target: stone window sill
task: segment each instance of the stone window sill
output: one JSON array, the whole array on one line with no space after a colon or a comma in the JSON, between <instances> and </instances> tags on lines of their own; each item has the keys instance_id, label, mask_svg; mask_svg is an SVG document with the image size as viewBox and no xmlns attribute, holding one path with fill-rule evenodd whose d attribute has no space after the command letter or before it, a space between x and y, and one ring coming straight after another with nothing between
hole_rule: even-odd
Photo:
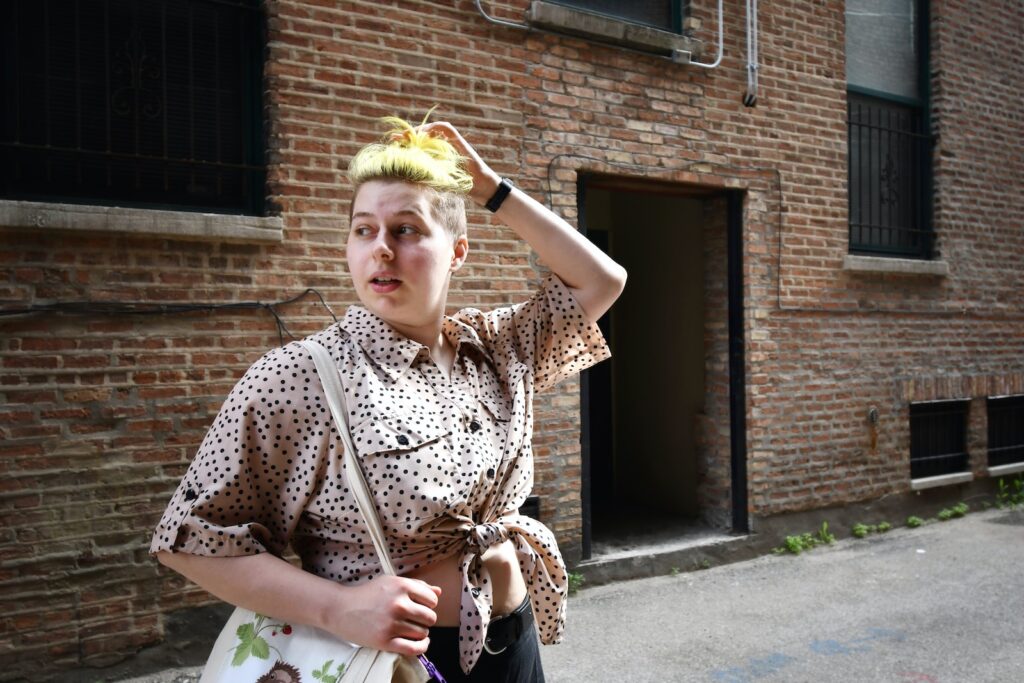
<instances>
[{"instance_id":1,"label":"stone window sill","mask_svg":"<svg viewBox=\"0 0 1024 683\"><path fill-rule=\"evenodd\" d=\"M279 217L263 217L86 205L0 200L0 226L11 228L31 228L37 230L84 232L110 232L142 236L152 236L194 240L208 240L225 242L278 243L283 240L283 220Z\"/></svg>"},{"instance_id":2,"label":"stone window sill","mask_svg":"<svg viewBox=\"0 0 1024 683\"><path fill-rule=\"evenodd\" d=\"M601 42L671 57L684 63L703 52L703 42L694 38L615 18L540 0L531 3L529 14L529 22L531 26L555 32L573 35Z\"/></svg>"},{"instance_id":3,"label":"stone window sill","mask_svg":"<svg viewBox=\"0 0 1024 683\"><path fill-rule=\"evenodd\" d=\"M996 477L1023 472L1024 472L1024 462L1019 462L988 468L988 474L992 477Z\"/></svg>"},{"instance_id":4,"label":"stone window sill","mask_svg":"<svg viewBox=\"0 0 1024 683\"><path fill-rule=\"evenodd\" d=\"M843 269L847 271L861 273L888 273L942 277L948 276L949 272L948 262L942 261L931 261L846 254L844 258Z\"/></svg>"},{"instance_id":5,"label":"stone window sill","mask_svg":"<svg viewBox=\"0 0 1024 683\"><path fill-rule=\"evenodd\" d=\"M963 472L910 480L912 490L920 490L969 482L974 479L973 473L969 472Z\"/></svg>"}]
</instances>

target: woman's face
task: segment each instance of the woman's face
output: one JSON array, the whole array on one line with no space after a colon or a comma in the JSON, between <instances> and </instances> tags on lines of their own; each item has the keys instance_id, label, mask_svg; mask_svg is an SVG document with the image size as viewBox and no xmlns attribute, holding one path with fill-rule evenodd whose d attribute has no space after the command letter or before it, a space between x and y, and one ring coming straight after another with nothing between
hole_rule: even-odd
<instances>
[{"instance_id":1,"label":"woman's face","mask_svg":"<svg viewBox=\"0 0 1024 683\"><path fill-rule=\"evenodd\" d=\"M358 297L366 308L408 336L411 330L436 325L443 317L451 273L462 265L469 249L465 236L456 240L432 217L431 204L434 194L427 188L407 182L378 180L363 183L353 201L352 216L346 252L348 265Z\"/></svg>"}]
</instances>

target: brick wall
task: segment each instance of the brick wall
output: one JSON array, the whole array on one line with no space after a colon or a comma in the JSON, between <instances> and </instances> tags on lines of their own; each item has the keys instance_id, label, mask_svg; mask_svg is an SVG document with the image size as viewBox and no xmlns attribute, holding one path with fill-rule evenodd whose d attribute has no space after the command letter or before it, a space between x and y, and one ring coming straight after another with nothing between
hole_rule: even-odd
<instances>
[{"instance_id":1,"label":"brick wall","mask_svg":"<svg viewBox=\"0 0 1024 683\"><path fill-rule=\"evenodd\" d=\"M1022 115L1015 101L1022 11L1014 0L932 3L934 117L939 135L935 166L935 212L939 257L950 264L948 278L852 273L841 269L847 245L843 3L836 0L762 2L759 106L743 108L743 2L727 1L726 49L721 68L709 71L571 38L494 26L481 19L471 2L269 1L267 5L269 47L266 74L270 204L286 225L282 244L260 245L7 229L0 232L0 300L12 304L91 300L224 302L281 300L315 286L338 313L355 298L346 281L342 249L348 202L343 170L351 153L377 132L376 117L393 113L418 117L434 104L466 133L498 170L575 221L577 174L590 171L745 191L744 220L750 513L757 518L909 491L908 388L927 382L930 398L981 397L997 385L1021 390L1024 267ZM164 612L209 601L202 592L162 570L146 555L149 533L226 392L247 365L278 341L277 326L266 311L149 316L37 316L0 319L0 449L0 681L111 662L161 638ZM543 515L572 559L580 544L578 384L570 381L537 404L537 486ZM453 292L451 306L500 304L524 298L538 281L536 263L511 233L475 210L469 215L474 251ZM719 399L709 403L702 496L720 502L729 486L721 372L708 380ZM331 322L323 307L308 297L278 311L298 337ZM714 34L714 1L691 1L710 61ZM527 1L486 3L499 16L519 20ZM865 415L873 405L880 413L876 436ZM972 453L980 419L972 408Z\"/></svg>"}]
</instances>

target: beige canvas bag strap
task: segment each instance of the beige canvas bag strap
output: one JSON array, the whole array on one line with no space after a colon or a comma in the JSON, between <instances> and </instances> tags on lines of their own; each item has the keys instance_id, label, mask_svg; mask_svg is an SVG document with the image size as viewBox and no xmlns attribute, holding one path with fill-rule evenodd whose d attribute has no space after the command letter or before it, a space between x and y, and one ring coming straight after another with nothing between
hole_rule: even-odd
<instances>
[{"instance_id":1,"label":"beige canvas bag strap","mask_svg":"<svg viewBox=\"0 0 1024 683\"><path fill-rule=\"evenodd\" d=\"M370 492L357 457L348 425L348 413L338 368L325 347L317 342L306 339L297 343L311 353L327 399L328 404L338 430L343 440L345 448L343 459L358 508L368 527L373 544L384 572L390 575L397 575L388 552L384 534L376 509L373 496Z\"/></svg>"}]
</instances>

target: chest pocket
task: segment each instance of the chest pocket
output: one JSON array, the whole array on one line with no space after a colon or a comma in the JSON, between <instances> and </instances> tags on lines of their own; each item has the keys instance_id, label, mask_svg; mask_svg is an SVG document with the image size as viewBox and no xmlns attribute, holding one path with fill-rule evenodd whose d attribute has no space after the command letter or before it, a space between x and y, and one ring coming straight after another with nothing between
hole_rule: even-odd
<instances>
[{"instance_id":1,"label":"chest pocket","mask_svg":"<svg viewBox=\"0 0 1024 683\"><path fill-rule=\"evenodd\" d=\"M352 428L353 442L359 456L385 455L389 454L400 455L420 449L443 438L451 433L451 429L439 420L410 414L397 414L369 419Z\"/></svg>"},{"instance_id":2,"label":"chest pocket","mask_svg":"<svg viewBox=\"0 0 1024 683\"><path fill-rule=\"evenodd\" d=\"M421 522L441 516L452 498L451 482L458 476L457 467L451 448L451 428L434 416L432 420L413 414L397 414L385 416L374 416L355 426L352 431L354 445L369 487L377 503L381 521L388 535L410 541L419 538Z\"/></svg>"}]
</instances>

